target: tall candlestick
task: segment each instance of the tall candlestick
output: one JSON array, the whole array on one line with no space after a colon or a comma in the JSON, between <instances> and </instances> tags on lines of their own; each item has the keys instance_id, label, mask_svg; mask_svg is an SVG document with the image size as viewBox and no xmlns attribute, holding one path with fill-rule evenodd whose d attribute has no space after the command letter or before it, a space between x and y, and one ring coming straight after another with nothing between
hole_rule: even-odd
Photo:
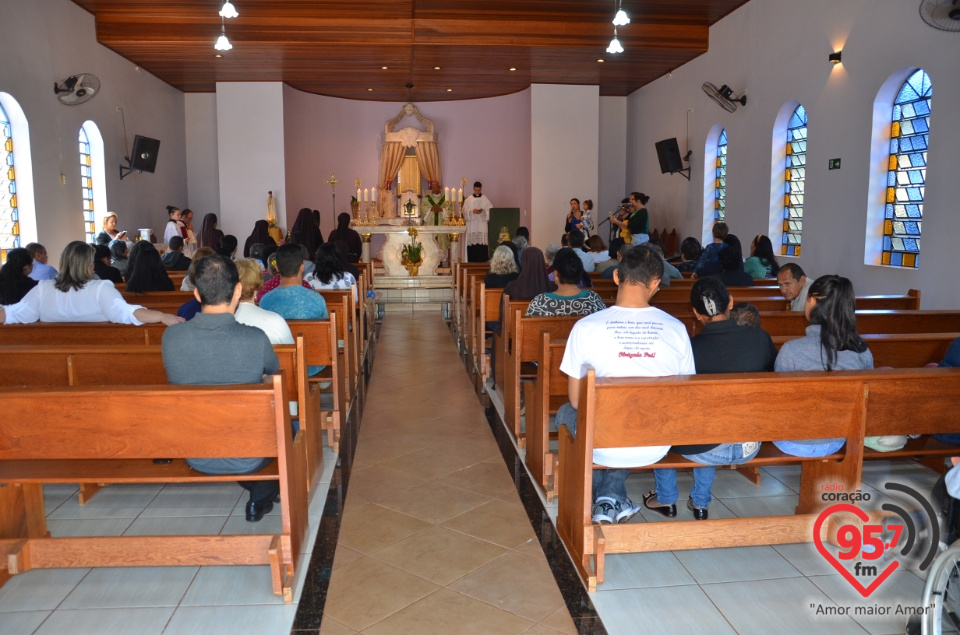
<instances>
[{"instance_id":1,"label":"tall candlestick","mask_svg":"<svg viewBox=\"0 0 960 635\"><path fill-rule=\"evenodd\" d=\"M371 188L371 201L376 202L377 200L377 195L376 197L377 192L377 188L373 187L375 188Z\"/></svg>"},{"instance_id":2,"label":"tall candlestick","mask_svg":"<svg viewBox=\"0 0 960 635\"><path fill-rule=\"evenodd\" d=\"M356 198L357 202L360 202L362 198L362 192L360 188L358 186Z\"/></svg>"},{"instance_id":3,"label":"tall candlestick","mask_svg":"<svg viewBox=\"0 0 960 635\"><path fill-rule=\"evenodd\" d=\"M463 190L464 189L460 188L458 194L458 202L462 203L463 201Z\"/></svg>"}]
</instances>

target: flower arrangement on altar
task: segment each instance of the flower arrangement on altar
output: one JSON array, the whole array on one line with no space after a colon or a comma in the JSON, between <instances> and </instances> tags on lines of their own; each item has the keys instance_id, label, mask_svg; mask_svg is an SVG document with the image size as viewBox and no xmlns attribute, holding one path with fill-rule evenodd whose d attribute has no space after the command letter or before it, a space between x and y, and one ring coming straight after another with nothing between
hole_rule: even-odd
<instances>
[{"instance_id":1,"label":"flower arrangement on altar","mask_svg":"<svg viewBox=\"0 0 960 635\"><path fill-rule=\"evenodd\" d=\"M423 245L417 240L418 232L415 227L409 227L407 232L411 237L411 242L404 246L401 250L401 264L407 268L409 274L412 276L418 275L419 267L422 262Z\"/></svg>"}]
</instances>

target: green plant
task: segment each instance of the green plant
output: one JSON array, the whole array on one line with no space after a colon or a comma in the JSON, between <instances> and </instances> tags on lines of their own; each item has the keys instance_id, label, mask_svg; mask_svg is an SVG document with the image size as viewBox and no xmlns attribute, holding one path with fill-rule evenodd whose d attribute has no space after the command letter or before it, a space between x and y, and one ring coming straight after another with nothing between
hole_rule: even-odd
<instances>
[{"instance_id":1,"label":"green plant","mask_svg":"<svg viewBox=\"0 0 960 635\"><path fill-rule=\"evenodd\" d=\"M407 232L412 238L411 242L403 247L401 250L402 261L406 264L415 264L421 262L423 246L417 239L418 232L415 228L410 227Z\"/></svg>"}]
</instances>

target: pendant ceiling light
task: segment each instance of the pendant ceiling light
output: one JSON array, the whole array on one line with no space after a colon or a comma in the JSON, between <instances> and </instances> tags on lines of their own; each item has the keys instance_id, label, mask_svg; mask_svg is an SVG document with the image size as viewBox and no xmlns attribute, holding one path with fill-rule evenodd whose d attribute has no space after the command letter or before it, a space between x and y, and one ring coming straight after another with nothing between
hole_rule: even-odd
<instances>
[{"instance_id":1,"label":"pendant ceiling light","mask_svg":"<svg viewBox=\"0 0 960 635\"><path fill-rule=\"evenodd\" d=\"M229 0L226 0L223 5L219 13L220 16L224 18L235 18L239 15L234 6Z\"/></svg>"}]
</instances>

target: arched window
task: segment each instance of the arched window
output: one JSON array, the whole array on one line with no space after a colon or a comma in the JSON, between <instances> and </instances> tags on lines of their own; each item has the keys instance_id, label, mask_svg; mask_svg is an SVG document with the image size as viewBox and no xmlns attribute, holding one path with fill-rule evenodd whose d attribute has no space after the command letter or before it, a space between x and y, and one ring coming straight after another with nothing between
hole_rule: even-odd
<instances>
[{"instance_id":1,"label":"arched window","mask_svg":"<svg viewBox=\"0 0 960 635\"><path fill-rule=\"evenodd\" d=\"M912 73L902 85L894 101L890 131L890 144L884 212L883 241L881 264L915 268L919 266L919 245L923 212L932 89L931 80L925 71L919 69Z\"/></svg>"},{"instance_id":2,"label":"arched window","mask_svg":"<svg viewBox=\"0 0 960 635\"><path fill-rule=\"evenodd\" d=\"M96 225L94 213L95 205L93 190L92 164L90 144L86 131L81 127L79 134L80 167L82 196L82 204L85 241L89 244L95 243Z\"/></svg>"},{"instance_id":3,"label":"arched window","mask_svg":"<svg viewBox=\"0 0 960 635\"><path fill-rule=\"evenodd\" d=\"M719 222L725 222L726 183L727 175L727 134L724 128L720 133L716 147L715 179L714 192L714 221Z\"/></svg>"},{"instance_id":4,"label":"arched window","mask_svg":"<svg viewBox=\"0 0 960 635\"><path fill-rule=\"evenodd\" d=\"M794 111L787 126L786 136L784 181L782 241L781 255L800 257L801 249L801 237L803 221L806 155L807 149L807 115L803 105L798 105Z\"/></svg>"},{"instance_id":5,"label":"arched window","mask_svg":"<svg viewBox=\"0 0 960 635\"><path fill-rule=\"evenodd\" d=\"M20 237L19 216L14 158L14 148L11 121L0 103L0 172L0 233L0 261L5 262L8 250L21 246Z\"/></svg>"},{"instance_id":6,"label":"arched window","mask_svg":"<svg viewBox=\"0 0 960 635\"><path fill-rule=\"evenodd\" d=\"M94 122L87 120L82 126L78 134L80 167L80 183L81 187L84 240L88 243L94 243L98 230L102 225L102 220L107 211L106 197L103 140L98 128Z\"/></svg>"}]
</instances>

